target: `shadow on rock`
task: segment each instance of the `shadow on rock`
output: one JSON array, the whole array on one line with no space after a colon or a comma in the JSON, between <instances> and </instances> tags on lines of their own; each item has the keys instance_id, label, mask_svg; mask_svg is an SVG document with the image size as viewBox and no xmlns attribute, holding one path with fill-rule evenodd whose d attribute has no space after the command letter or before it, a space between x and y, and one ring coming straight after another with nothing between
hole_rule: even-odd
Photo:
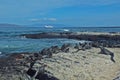
<instances>
[{"instance_id":1,"label":"shadow on rock","mask_svg":"<svg viewBox=\"0 0 120 80\"><path fill-rule=\"evenodd\" d=\"M60 80L55 77L48 74L50 74L50 73L46 71L43 69L44 70L39 70L37 71L31 68L27 71L27 74L32 78L34 78L40 80Z\"/></svg>"},{"instance_id":2,"label":"shadow on rock","mask_svg":"<svg viewBox=\"0 0 120 80\"><path fill-rule=\"evenodd\" d=\"M39 73L35 78L41 80L58 80L60 79L56 79L58 78L51 76L46 75L48 74L43 74Z\"/></svg>"}]
</instances>

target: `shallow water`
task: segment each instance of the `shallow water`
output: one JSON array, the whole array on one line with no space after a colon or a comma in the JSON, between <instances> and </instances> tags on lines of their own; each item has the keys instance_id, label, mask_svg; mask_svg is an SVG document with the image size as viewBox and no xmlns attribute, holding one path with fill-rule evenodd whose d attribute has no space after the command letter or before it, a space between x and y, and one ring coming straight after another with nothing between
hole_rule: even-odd
<instances>
[{"instance_id":1,"label":"shallow water","mask_svg":"<svg viewBox=\"0 0 120 80\"><path fill-rule=\"evenodd\" d=\"M60 46L65 43L74 43L78 42L77 40L67 39L27 39L23 37L18 36L21 34L39 33L44 32L58 32L69 31L76 32L81 31L81 32L85 31L92 32L90 31L99 32L120 32L120 28L78 28L80 27L73 28L75 27L71 28L73 27L67 28L69 27L63 28L65 27L48 29L40 27L0 27L0 54L5 53L21 52L37 52L44 48L49 47L54 45L58 45Z\"/></svg>"}]
</instances>

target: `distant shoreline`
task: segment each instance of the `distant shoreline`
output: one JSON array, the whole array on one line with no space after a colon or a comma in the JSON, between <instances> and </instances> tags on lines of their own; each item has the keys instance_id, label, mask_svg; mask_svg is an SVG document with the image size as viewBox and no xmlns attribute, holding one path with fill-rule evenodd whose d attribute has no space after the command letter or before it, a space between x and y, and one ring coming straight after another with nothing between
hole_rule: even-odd
<instances>
[{"instance_id":1,"label":"distant shoreline","mask_svg":"<svg viewBox=\"0 0 120 80\"><path fill-rule=\"evenodd\" d=\"M0 23L0 27L3 27L1 26L6 27L10 27L8 26L13 27L11 26L16 27L33 27L31 26L35 27L36 25L37 24L30 25L26 25L16 24L4 23ZM99 27L95 26L73 26L74 27L77 28L77 27L82 28L120 28L120 26L97 26ZM56 26L54 25L59 26L63 27L62 26L64 27L67 26L69 27L67 28L72 27L72 26L71 25L57 24L39 24L36 26L43 26L47 25Z\"/></svg>"},{"instance_id":2,"label":"distant shoreline","mask_svg":"<svg viewBox=\"0 0 120 80\"><path fill-rule=\"evenodd\" d=\"M29 34L23 34L19 36L24 36L26 38L37 39L46 38L50 38L48 39L53 38L66 38L71 39L86 40L94 41L99 40L120 40L120 32L41 32L43 33Z\"/></svg>"}]
</instances>

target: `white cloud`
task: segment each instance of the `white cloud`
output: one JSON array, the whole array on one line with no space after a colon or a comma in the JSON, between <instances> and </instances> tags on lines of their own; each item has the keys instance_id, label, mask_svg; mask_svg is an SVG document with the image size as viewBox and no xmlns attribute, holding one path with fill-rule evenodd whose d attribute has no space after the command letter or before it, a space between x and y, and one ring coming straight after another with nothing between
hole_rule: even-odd
<instances>
[{"instance_id":1,"label":"white cloud","mask_svg":"<svg viewBox=\"0 0 120 80\"><path fill-rule=\"evenodd\" d=\"M57 21L57 19L55 18L44 18L39 20L43 21Z\"/></svg>"},{"instance_id":2,"label":"white cloud","mask_svg":"<svg viewBox=\"0 0 120 80\"><path fill-rule=\"evenodd\" d=\"M31 19L28 21L34 22L39 21L39 19Z\"/></svg>"},{"instance_id":3,"label":"white cloud","mask_svg":"<svg viewBox=\"0 0 120 80\"><path fill-rule=\"evenodd\" d=\"M32 18L34 19L30 19L28 20L32 22L36 22L47 21L57 21L57 19L55 18L42 18L36 19L38 18Z\"/></svg>"},{"instance_id":4,"label":"white cloud","mask_svg":"<svg viewBox=\"0 0 120 80\"><path fill-rule=\"evenodd\" d=\"M57 19L55 18L47 18L48 21L57 21Z\"/></svg>"}]
</instances>

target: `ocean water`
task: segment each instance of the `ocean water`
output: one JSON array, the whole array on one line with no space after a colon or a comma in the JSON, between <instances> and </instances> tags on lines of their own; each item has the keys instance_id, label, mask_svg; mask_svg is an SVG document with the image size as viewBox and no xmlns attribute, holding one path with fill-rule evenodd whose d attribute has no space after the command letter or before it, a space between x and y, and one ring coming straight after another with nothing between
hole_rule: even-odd
<instances>
[{"instance_id":1,"label":"ocean water","mask_svg":"<svg viewBox=\"0 0 120 80\"><path fill-rule=\"evenodd\" d=\"M98 32L120 32L120 28L88 28L72 27L61 27L49 29L40 27L0 27L0 54L10 53L21 52L39 52L41 49L49 47L54 45L58 45L60 46L65 43L75 43L79 42L78 40L66 39L27 39L23 37L22 37L18 35L25 34L34 33L49 32L62 32L66 31L77 32L79 31L82 32L86 31L91 32L91 31Z\"/></svg>"}]
</instances>

